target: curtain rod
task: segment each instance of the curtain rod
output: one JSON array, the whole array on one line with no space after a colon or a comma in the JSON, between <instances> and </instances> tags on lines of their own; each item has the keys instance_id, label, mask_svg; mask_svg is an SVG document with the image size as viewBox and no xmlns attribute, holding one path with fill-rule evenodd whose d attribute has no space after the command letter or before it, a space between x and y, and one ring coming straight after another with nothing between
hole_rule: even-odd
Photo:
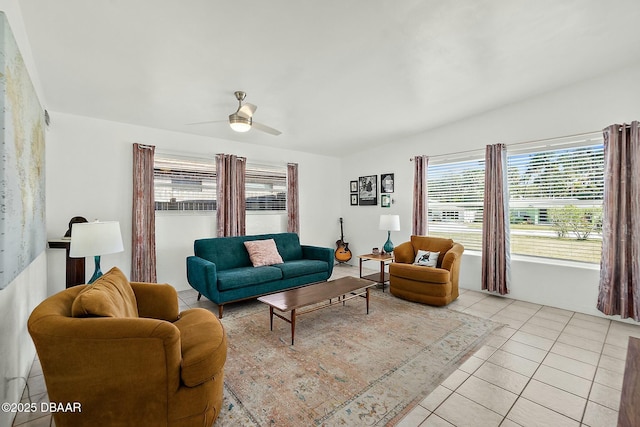
<instances>
[{"instance_id":1,"label":"curtain rod","mask_svg":"<svg viewBox=\"0 0 640 427\"><path fill-rule=\"evenodd\" d=\"M591 131L593 132L588 132L556 137L538 140L522 141L508 144L504 144L509 147L527 144L546 143L562 139L578 137L590 135L595 135L602 131ZM468 153L484 150L484 147L474 149L466 150L450 153L429 156L430 159L435 158L447 156L455 156ZM414 159L413 157L408 160L413 161Z\"/></svg>"},{"instance_id":2,"label":"curtain rod","mask_svg":"<svg viewBox=\"0 0 640 427\"><path fill-rule=\"evenodd\" d=\"M621 125L621 127L617 130L622 130L624 128L629 128L633 126L633 122L630 124L625 124ZM640 127L640 122L638 121L633 121L637 123L636 127Z\"/></svg>"}]
</instances>

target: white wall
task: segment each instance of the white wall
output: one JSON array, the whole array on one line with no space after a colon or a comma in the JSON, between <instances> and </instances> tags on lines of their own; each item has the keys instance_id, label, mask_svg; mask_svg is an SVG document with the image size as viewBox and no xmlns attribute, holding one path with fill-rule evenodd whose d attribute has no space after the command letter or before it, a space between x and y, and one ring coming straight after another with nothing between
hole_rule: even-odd
<instances>
[{"instance_id":1,"label":"white wall","mask_svg":"<svg viewBox=\"0 0 640 427\"><path fill-rule=\"evenodd\" d=\"M342 207L345 220L345 239L356 254L369 252L373 246L381 246L386 237L386 232L377 230L379 214L384 213L395 213L401 216L401 232L392 232L392 241L397 244L408 240L411 230L413 163L408 160L415 155L433 156L469 150L482 149L488 144L501 143L509 144L601 130L608 125L640 119L640 102L635 94L640 93L640 63L616 72L545 94L402 140L392 140L383 148L374 149L343 159L342 174ZM583 268L574 263L544 264L517 256L512 265L511 297L595 315L602 315L595 309L599 276L598 268ZM359 176L395 172L395 203L388 209L377 207L355 207L349 205L348 182ZM462 260L461 287L480 291L481 268L479 256L467 252Z\"/></svg>"},{"instance_id":2,"label":"white wall","mask_svg":"<svg viewBox=\"0 0 640 427\"><path fill-rule=\"evenodd\" d=\"M50 112L52 120L48 137L47 180L47 230L49 238L59 238L66 231L69 220L75 216L82 216L91 221L95 219L120 221L125 249L122 253L102 256L101 268L104 272L116 265L129 275L131 263L132 159L132 144L136 142L155 145L157 151L214 158L215 154L223 152L247 157L248 161L277 164L297 162L299 166L301 242L333 247L337 238L340 207L338 193L325 190L340 188L339 175L331 173L339 169L340 161L335 158L197 136L54 112ZM178 215L161 213L156 217L158 281L171 283L179 290L189 288L186 278L186 256L193 254L193 239L215 236L215 218L205 215ZM64 250L49 250L49 264L48 275L50 292L64 289ZM279 225L272 218L250 215L247 219L248 233L269 232ZM93 273L93 264L90 259L86 268L87 278Z\"/></svg>"},{"instance_id":3,"label":"white wall","mask_svg":"<svg viewBox=\"0 0 640 427\"><path fill-rule=\"evenodd\" d=\"M4 289L0 291L0 402L19 402L30 369L35 355L35 350L26 326L28 317L32 310L46 295L46 276L47 258L44 251ZM42 104L46 105L35 69L30 47L24 29L23 21L17 1L9 0L0 0L0 8L6 15L35 89ZM0 416L0 426L10 425L15 414L1 411Z\"/></svg>"}]
</instances>

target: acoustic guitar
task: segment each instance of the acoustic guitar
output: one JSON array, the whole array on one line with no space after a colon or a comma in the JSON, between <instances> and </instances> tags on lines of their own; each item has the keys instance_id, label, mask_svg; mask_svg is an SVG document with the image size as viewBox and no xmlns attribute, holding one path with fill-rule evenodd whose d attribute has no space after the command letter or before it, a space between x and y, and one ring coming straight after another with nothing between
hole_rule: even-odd
<instances>
[{"instance_id":1,"label":"acoustic guitar","mask_svg":"<svg viewBox=\"0 0 640 427\"><path fill-rule=\"evenodd\" d=\"M335 259L340 263L348 262L352 258L352 254L348 247L349 243L344 241L343 228L343 218L340 218L341 235L340 239L336 241L337 248L334 254Z\"/></svg>"}]
</instances>

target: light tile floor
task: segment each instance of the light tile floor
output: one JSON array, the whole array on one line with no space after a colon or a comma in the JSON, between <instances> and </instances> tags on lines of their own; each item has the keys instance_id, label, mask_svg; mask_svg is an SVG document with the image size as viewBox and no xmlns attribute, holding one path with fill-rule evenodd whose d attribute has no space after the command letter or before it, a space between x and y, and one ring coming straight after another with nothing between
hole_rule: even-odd
<instances>
[{"instance_id":1,"label":"light tile floor","mask_svg":"<svg viewBox=\"0 0 640 427\"><path fill-rule=\"evenodd\" d=\"M428 396L399 423L398 427L457 426L571 426L610 427L616 425L629 335L640 338L640 325L632 324L491 295L480 292L461 290L461 296L449 308L506 324L506 326L493 334L489 341Z\"/></svg>"},{"instance_id":2,"label":"light tile floor","mask_svg":"<svg viewBox=\"0 0 640 427\"><path fill-rule=\"evenodd\" d=\"M506 325L495 332L485 344L417 406L399 423L398 427L457 426L461 427L568 426L610 427L616 425L628 340L629 336L640 337L640 325L631 324L491 295L481 292L460 290L462 295L447 308L498 321ZM23 402L46 402L48 398L40 364L36 357L28 379L28 386L23 395ZM45 427L54 425L49 415L40 413L19 413L12 425L23 427ZM180 310L197 306L208 308L217 313L216 305L208 301L197 302L195 290L179 292ZM358 274L358 268L341 265L335 268L333 278Z\"/></svg>"}]
</instances>

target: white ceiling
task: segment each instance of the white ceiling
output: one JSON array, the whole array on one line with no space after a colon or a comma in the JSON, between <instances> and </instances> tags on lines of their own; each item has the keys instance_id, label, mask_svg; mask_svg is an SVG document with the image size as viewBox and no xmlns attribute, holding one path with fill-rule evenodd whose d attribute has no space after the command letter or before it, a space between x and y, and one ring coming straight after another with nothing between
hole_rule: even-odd
<instances>
[{"instance_id":1,"label":"white ceiling","mask_svg":"<svg viewBox=\"0 0 640 427\"><path fill-rule=\"evenodd\" d=\"M20 0L22 14L46 101L47 110L277 147L338 156L393 141L450 122L602 74L640 60L640 1L636 0L374 0L246 0L242 1L200 0ZM232 92L246 90L247 101L259 107L253 119L284 132L278 137L252 130L246 134L235 133L224 123L193 126L186 123L224 119L238 107Z\"/></svg>"}]
</instances>

